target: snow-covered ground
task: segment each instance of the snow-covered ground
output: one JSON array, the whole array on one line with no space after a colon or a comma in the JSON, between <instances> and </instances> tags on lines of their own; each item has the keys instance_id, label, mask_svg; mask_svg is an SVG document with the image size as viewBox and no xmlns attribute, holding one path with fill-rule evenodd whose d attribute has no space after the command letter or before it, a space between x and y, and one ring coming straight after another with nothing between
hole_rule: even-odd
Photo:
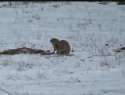
<instances>
[{"instance_id":1,"label":"snow-covered ground","mask_svg":"<svg viewBox=\"0 0 125 95\"><path fill-rule=\"evenodd\" d=\"M40 49L53 51L53 47L51 43L50 44L50 39L54 37L60 40L64 39L68 41L71 47L71 52L69 53L74 55L70 56L60 56L56 54L52 55L28 54L6 55L0 55L0 95L9 95L9 93L13 95L125 95L125 52L115 52L115 50L125 45L125 5L118 5L114 2L110 2L106 5L98 4L98 2L68 2L70 3L62 2L33 3L25 4L21 4L17 2L12 2L10 7L10 3L6 2L0 2L0 52L8 49L12 49L20 47L28 47L36 49Z\"/></svg>"}]
</instances>

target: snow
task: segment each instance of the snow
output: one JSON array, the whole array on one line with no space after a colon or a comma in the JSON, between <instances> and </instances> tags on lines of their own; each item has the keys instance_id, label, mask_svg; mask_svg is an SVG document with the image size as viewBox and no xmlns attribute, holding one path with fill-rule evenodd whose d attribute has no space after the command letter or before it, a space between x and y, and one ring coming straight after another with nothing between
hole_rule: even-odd
<instances>
[{"instance_id":1,"label":"snow","mask_svg":"<svg viewBox=\"0 0 125 95\"><path fill-rule=\"evenodd\" d=\"M21 2L12 2L11 8L8 2L0 2L0 52L4 51L4 50L22 47L26 47L38 49L47 50L53 51L53 47L49 40L54 37L55 37L61 40L63 39L68 41L71 47L71 52L69 53L74 55L70 56L60 56L56 54L52 55L28 54L4 55L0 55L0 95L10 95L4 91L6 91L14 95L125 95L125 52L115 52L115 50L125 45L125 13L125 5L118 5L114 2L110 2L106 5L98 4L98 2L69 2L68 4L65 2L55 2L37 3L21 4ZM108 46L105 45L108 44Z\"/></svg>"}]
</instances>

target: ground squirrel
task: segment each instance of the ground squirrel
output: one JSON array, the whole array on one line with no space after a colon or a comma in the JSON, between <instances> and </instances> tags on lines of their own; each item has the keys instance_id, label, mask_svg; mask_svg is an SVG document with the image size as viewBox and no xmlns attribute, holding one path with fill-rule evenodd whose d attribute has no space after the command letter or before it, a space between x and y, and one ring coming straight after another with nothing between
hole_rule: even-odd
<instances>
[{"instance_id":1,"label":"ground squirrel","mask_svg":"<svg viewBox=\"0 0 125 95\"><path fill-rule=\"evenodd\" d=\"M69 43L65 40L60 40L60 41L56 38L52 38L50 41L52 44L54 48L53 52L54 54L56 50L57 52L57 54L63 54L68 55L70 52L70 47Z\"/></svg>"}]
</instances>

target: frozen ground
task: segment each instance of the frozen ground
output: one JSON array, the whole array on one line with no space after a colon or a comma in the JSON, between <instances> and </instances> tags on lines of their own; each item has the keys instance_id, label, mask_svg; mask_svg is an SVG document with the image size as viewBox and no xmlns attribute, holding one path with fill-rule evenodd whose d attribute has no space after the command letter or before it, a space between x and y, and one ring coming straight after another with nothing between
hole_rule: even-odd
<instances>
[{"instance_id":1,"label":"frozen ground","mask_svg":"<svg viewBox=\"0 0 125 95\"><path fill-rule=\"evenodd\" d=\"M98 2L69 2L68 4L64 2L39 3L19 4L13 2L11 6L9 2L0 2L0 52L5 50L10 49L21 47L28 47L38 49L48 50L53 51L53 48L50 42L51 37L55 37L61 40L63 39L67 40L70 44L71 48L71 54L75 54L72 56L59 56L55 54L53 55L33 55L28 54L8 55L0 55L0 95L9 95L10 92L13 95L125 95L125 51L117 53L115 50L125 45L125 6L121 5L118 5L114 2L110 2L106 5L98 4Z\"/></svg>"}]
</instances>

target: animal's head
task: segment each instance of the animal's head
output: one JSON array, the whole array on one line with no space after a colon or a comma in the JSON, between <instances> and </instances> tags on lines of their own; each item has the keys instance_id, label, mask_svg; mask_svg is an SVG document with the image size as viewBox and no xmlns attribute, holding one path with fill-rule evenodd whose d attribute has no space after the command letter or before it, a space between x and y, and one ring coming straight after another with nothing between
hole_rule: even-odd
<instances>
[{"instance_id":1,"label":"animal's head","mask_svg":"<svg viewBox=\"0 0 125 95\"><path fill-rule=\"evenodd\" d=\"M53 44L59 43L59 40L57 38L53 38L49 41Z\"/></svg>"}]
</instances>

